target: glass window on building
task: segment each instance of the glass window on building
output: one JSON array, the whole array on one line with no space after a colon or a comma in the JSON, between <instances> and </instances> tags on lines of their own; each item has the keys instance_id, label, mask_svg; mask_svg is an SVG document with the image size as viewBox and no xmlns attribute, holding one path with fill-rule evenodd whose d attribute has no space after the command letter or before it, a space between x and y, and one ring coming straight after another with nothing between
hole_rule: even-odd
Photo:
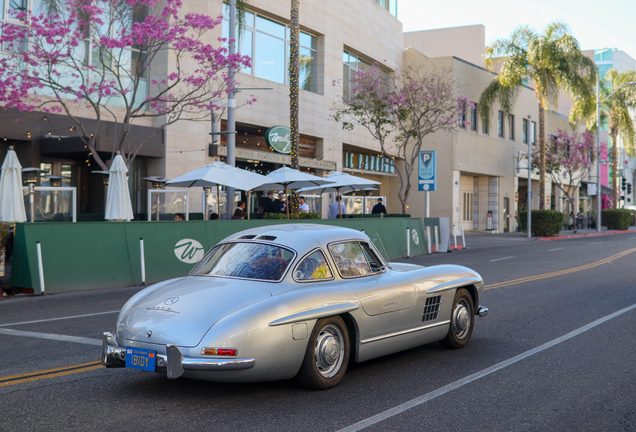
<instances>
[{"instance_id":1,"label":"glass window on building","mask_svg":"<svg viewBox=\"0 0 636 432\"><path fill-rule=\"evenodd\" d=\"M355 79L357 72L366 70L372 67L372 64L360 58L355 54L345 51L343 53L343 85L344 95L348 95L351 87L352 89L352 80ZM388 81L390 75L387 71L382 73L384 81Z\"/></svg>"},{"instance_id":2,"label":"glass window on building","mask_svg":"<svg viewBox=\"0 0 636 432\"><path fill-rule=\"evenodd\" d=\"M288 70L289 66L289 46L290 32L287 26L278 22L251 12L245 12L245 25L240 31L237 23L236 32L238 36L237 46L239 53L249 56L252 60L252 68L242 68L240 72L283 84L289 84ZM317 37L304 32L300 32L299 41L299 74L300 89L309 91L317 92ZM229 40L229 6L223 3L223 19L222 37Z\"/></svg>"},{"instance_id":3,"label":"glass window on building","mask_svg":"<svg viewBox=\"0 0 636 432\"><path fill-rule=\"evenodd\" d=\"M498 111L498 137L503 138L504 136L504 112L502 111Z\"/></svg>"},{"instance_id":4,"label":"glass window on building","mask_svg":"<svg viewBox=\"0 0 636 432\"><path fill-rule=\"evenodd\" d=\"M513 114L509 114L509 139L513 141L514 141L515 137L514 120L514 116Z\"/></svg>"},{"instance_id":5,"label":"glass window on building","mask_svg":"<svg viewBox=\"0 0 636 432\"><path fill-rule=\"evenodd\" d=\"M398 0L373 0L382 7L388 10L393 16L397 18L397 4Z\"/></svg>"},{"instance_id":6,"label":"glass window on building","mask_svg":"<svg viewBox=\"0 0 636 432\"><path fill-rule=\"evenodd\" d=\"M536 145L536 123L537 122L533 121L531 123L531 136L533 146L535 143Z\"/></svg>"},{"instance_id":7,"label":"glass window on building","mask_svg":"<svg viewBox=\"0 0 636 432\"><path fill-rule=\"evenodd\" d=\"M488 123L486 121L482 121L482 133L488 135L489 133Z\"/></svg>"},{"instance_id":8,"label":"glass window on building","mask_svg":"<svg viewBox=\"0 0 636 432\"><path fill-rule=\"evenodd\" d=\"M466 127L466 102L464 101L461 106L459 116L459 127L465 129Z\"/></svg>"},{"instance_id":9,"label":"glass window on building","mask_svg":"<svg viewBox=\"0 0 636 432\"><path fill-rule=\"evenodd\" d=\"M603 61L613 61L612 50L608 49L604 49L602 50L596 51L595 56L595 60L596 62Z\"/></svg>"},{"instance_id":10,"label":"glass window on building","mask_svg":"<svg viewBox=\"0 0 636 432\"><path fill-rule=\"evenodd\" d=\"M528 120L524 118L523 120L522 118L522 139L523 143L528 143Z\"/></svg>"},{"instance_id":11,"label":"glass window on building","mask_svg":"<svg viewBox=\"0 0 636 432\"><path fill-rule=\"evenodd\" d=\"M472 102L471 107L471 130L476 132L478 128L477 121L478 123L477 111L478 107L477 103Z\"/></svg>"}]
</instances>

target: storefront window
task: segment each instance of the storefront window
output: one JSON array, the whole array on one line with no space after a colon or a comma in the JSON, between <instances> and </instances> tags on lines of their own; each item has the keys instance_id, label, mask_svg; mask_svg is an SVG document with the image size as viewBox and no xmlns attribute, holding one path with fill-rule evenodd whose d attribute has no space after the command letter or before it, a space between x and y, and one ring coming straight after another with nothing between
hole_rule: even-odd
<instances>
[{"instance_id":1,"label":"storefront window","mask_svg":"<svg viewBox=\"0 0 636 432\"><path fill-rule=\"evenodd\" d=\"M289 84L288 72L289 64L289 40L290 34L289 30L285 25L250 12L245 13L245 25L240 31L237 23L236 33L238 37L237 45L241 54L250 56L252 60L252 68L241 68L241 72L283 84ZM300 88L308 91L317 92L317 37L304 32L300 32L299 42L300 70ZM223 4L223 11L224 16L222 34L223 38L229 39L229 5Z\"/></svg>"}]
</instances>

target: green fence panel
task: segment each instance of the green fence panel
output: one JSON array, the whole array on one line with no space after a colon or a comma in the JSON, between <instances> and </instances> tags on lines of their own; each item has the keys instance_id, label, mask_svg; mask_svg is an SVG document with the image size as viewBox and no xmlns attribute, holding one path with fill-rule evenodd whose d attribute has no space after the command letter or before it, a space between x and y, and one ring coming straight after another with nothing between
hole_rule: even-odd
<instances>
[{"instance_id":1,"label":"green fence panel","mask_svg":"<svg viewBox=\"0 0 636 432\"><path fill-rule=\"evenodd\" d=\"M108 287L130 286L134 284L131 274L130 259L126 245L124 231L124 225L120 223L97 222L95 223L77 223L17 224L14 245L17 253L12 262L10 286L33 289L35 293L42 293L39 282L36 243L40 241L46 293Z\"/></svg>"},{"instance_id":2,"label":"green fence panel","mask_svg":"<svg viewBox=\"0 0 636 432\"><path fill-rule=\"evenodd\" d=\"M136 284L141 284L141 258L140 239L143 239L146 283L149 284L175 277L186 275L212 246L207 240L205 224L210 223L201 220L184 222L167 221L147 222L134 222L124 223L127 247L131 263L132 277Z\"/></svg>"},{"instance_id":3,"label":"green fence panel","mask_svg":"<svg viewBox=\"0 0 636 432\"><path fill-rule=\"evenodd\" d=\"M150 284L166 279L187 275L204 253L227 236L249 228L290 223L312 223L345 227L365 232L384 256L391 260L407 257L407 237L410 244L410 257L425 253L424 232L421 218L380 218L372 219L316 220L306 221L266 220L198 221L179 222L169 221L147 222L101 222L73 223L17 224L12 265L11 286L33 289L36 294L40 292L37 262L36 241L41 243L46 292L56 292L138 285L142 282L140 238L144 240L144 256L146 283Z\"/></svg>"}]
</instances>

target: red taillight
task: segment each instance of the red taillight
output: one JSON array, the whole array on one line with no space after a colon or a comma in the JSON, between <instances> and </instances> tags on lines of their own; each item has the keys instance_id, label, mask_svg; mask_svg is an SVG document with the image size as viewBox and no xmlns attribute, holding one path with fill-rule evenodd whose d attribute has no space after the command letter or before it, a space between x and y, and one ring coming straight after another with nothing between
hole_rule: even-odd
<instances>
[{"instance_id":1,"label":"red taillight","mask_svg":"<svg viewBox=\"0 0 636 432\"><path fill-rule=\"evenodd\" d=\"M207 355L231 356L236 356L237 354L237 350L235 349L230 349L210 348L205 348L202 350L202 354Z\"/></svg>"}]
</instances>

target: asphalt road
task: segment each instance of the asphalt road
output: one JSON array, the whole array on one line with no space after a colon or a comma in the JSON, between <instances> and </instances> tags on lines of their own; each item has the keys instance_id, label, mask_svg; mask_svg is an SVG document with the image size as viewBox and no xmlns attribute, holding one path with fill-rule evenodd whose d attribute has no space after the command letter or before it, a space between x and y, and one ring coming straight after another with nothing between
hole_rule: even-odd
<instances>
[{"instance_id":1,"label":"asphalt road","mask_svg":"<svg viewBox=\"0 0 636 432\"><path fill-rule=\"evenodd\" d=\"M405 261L426 265L453 263L469 266L481 273L487 286L483 304L491 309L489 316L478 320L469 346L454 352L433 344L359 364L351 364L343 381L336 388L319 392L305 390L292 381L255 384L220 384L187 380L170 380L158 374L124 369L106 369L99 366L101 332L114 330L117 309L139 288L125 288L34 297L21 297L0 301L0 431L170 430L295 431L628 431L636 429L636 240L636 233L546 242L529 241L521 236L470 236L467 250L415 258Z\"/></svg>"}]
</instances>

